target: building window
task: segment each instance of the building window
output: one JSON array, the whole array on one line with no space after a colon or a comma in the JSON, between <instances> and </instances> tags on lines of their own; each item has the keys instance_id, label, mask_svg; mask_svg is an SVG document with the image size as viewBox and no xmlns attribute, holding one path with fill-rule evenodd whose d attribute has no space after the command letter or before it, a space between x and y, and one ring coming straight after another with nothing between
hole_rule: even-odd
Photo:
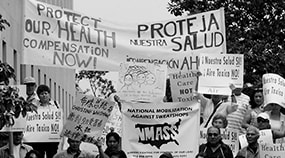
<instances>
[{"instance_id":1,"label":"building window","mask_svg":"<svg viewBox=\"0 0 285 158\"><path fill-rule=\"evenodd\" d=\"M54 82L54 100L57 100L56 91L57 91L56 82Z\"/></svg>"},{"instance_id":2,"label":"building window","mask_svg":"<svg viewBox=\"0 0 285 158\"><path fill-rule=\"evenodd\" d=\"M38 69L38 85L42 84L41 83L41 71L42 70Z\"/></svg>"},{"instance_id":3,"label":"building window","mask_svg":"<svg viewBox=\"0 0 285 158\"><path fill-rule=\"evenodd\" d=\"M17 67L18 63L17 52L16 50L13 50L13 61L14 59L13 63L13 67L16 75L17 75Z\"/></svg>"},{"instance_id":4,"label":"building window","mask_svg":"<svg viewBox=\"0 0 285 158\"><path fill-rule=\"evenodd\" d=\"M45 73L44 75L44 84L46 85L47 84L46 81L46 77L47 77ZM50 86L50 88L51 88L51 87Z\"/></svg>"},{"instance_id":5,"label":"building window","mask_svg":"<svg viewBox=\"0 0 285 158\"><path fill-rule=\"evenodd\" d=\"M2 60L3 62L7 62L7 45L5 41L2 41Z\"/></svg>"}]
</instances>

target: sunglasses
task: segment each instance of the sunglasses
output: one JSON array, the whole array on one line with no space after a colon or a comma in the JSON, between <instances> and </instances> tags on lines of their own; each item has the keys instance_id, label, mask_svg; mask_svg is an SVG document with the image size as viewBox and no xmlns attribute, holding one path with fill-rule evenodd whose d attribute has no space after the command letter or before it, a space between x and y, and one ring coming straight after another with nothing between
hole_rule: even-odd
<instances>
[{"instance_id":1,"label":"sunglasses","mask_svg":"<svg viewBox=\"0 0 285 158\"><path fill-rule=\"evenodd\" d=\"M257 120L257 122L269 122L269 120L267 119L263 119L265 118L258 117Z\"/></svg>"},{"instance_id":2,"label":"sunglasses","mask_svg":"<svg viewBox=\"0 0 285 158\"><path fill-rule=\"evenodd\" d=\"M214 136L215 137L219 135L216 133L209 133L207 134L209 137Z\"/></svg>"}]
</instances>

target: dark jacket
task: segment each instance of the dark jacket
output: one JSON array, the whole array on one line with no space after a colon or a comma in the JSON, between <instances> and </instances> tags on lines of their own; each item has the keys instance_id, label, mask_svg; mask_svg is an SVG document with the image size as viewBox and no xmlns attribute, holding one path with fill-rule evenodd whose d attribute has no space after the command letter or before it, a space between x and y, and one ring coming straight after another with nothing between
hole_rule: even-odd
<instances>
[{"instance_id":1,"label":"dark jacket","mask_svg":"<svg viewBox=\"0 0 285 158\"><path fill-rule=\"evenodd\" d=\"M212 150L209 144L208 143L200 145L199 148L199 155L203 155L204 157L205 158L233 158L233 154L229 146L225 144L221 141L220 143L220 147L214 152Z\"/></svg>"}]
</instances>

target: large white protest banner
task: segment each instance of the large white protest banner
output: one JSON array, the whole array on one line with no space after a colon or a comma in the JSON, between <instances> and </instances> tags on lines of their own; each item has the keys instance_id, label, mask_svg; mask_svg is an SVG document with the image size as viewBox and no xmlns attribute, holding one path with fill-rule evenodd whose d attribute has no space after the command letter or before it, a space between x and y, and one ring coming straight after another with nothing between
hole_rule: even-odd
<instances>
[{"instance_id":1,"label":"large white protest banner","mask_svg":"<svg viewBox=\"0 0 285 158\"><path fill-rule=\"evenodd\" d=\"M86 95L78 93L74 104L71 109L71 111L69 115L62 131L61 135L76 140L84 141L85 142L94 143L97 139L97 138L101 136L102 132L107 120L110 115L114 105L112 102L99 98L97 98L91 95Z\"/></svg>"},{"instance_id":2,"label":"large white protest banner","mask_svg":"<svg viewBox=\"0 0 285 158\"><path fill-rule=\"evenodd\" d=\"M122 108L123 120L123 137L122 142L123 148L129 158L157 158L164 152L170 152L175 157L194 157L198 153L199 139L199 122L200 104L196 101L191 102L161 103L131 103L123 102Z\"/></svg>"},{"instance_id":3,"label":"large white protest banner","mask_svg":"<svg viewBox=\"0 0 285 158\"><path fill-rule=\"evenodd\" d=\"M24 29L23 50L23 64L29 64L72 68L93 69L101 70L118 71L120 63L128 61L160 63L160 60L154 60L149 56L159 53L204 52L206 51L210 52L225 53L226 47L224 8L220 9L188 16L176 18L169 20L150 22L144 22L136 24L111 22L97 17L92 17L70 10L50 5L34 0L29 0L25 2L25 16Z\"/></svg>"},{"instance_id":4,"label":"large white protest banner","mask_svg":"<svg viewBox=\"0 0 285 158\"><path fill-rule=\"evenodd\" d=\"M234 156L238 153L239 149L239 131L235 129L231 129L227 128L225 129L221 129L222 141L230 147L232 151ZM201 128L200 131L200 144L207 143L207 128Z\"/></svg>"},{"instance_id":5,"label":"large white protest banner","mask_svg":"<svg viewBox=\"0 0 285 158\"><path fill-rule=\"evenodd\" d=\"M259 144L260 158L285 158L285 148L284 144L272 144L268 143L266 144Z\"/></svg>"},{"instance_id":6,"label":"large white protest banner","mask_svg":"<svg viewBox=\"0 0 285 158\"><path fill-rule=\"evenodd\" d=\"M280 76L276 74L270 73L266 74L264 74L262 78L263 87L264 101L265 106L271 103L273 103L278 104L284 108L285 108L285 79Z\"/></svg>"},{"instance_id":7,"label":"large white protest banner","mask_svg":"<svg viewBox=\"0 0 285 158\"><path fill-rule=\"evenodd\" d=\"M62 109L38 109L37 112L28 112L26 117L27 123L25 132L24 137L24 141L27 142L59 142L60 140L60 136L63 126L63 114Z\"/></svg>"},{"instance_id":8,"label":"large white protest banner","mask_svg":"<svg viewBox=\"0 0 285 158\"><path fill-rule=\"evenodd\" d=\"M230 84L234 84L236 86L235 87L239 88L243 87L243 75L244 63L243 54L227 54L202 53L200 54L199 67L199 71L203 74L199 77L198 86L198 93L209 94L230 95L231 93Z\"/></svg>"},{"instance_id":9,"label":"large white protest banner","mask_svg":"<svg viewBox=\"0 0 285 158\"><path fill-rule=\"evenodd\" d=\"M129 101L131 100L147 102L151 102L158 101L162 102L163 98L165 95L166 83L167 67L168 66L159 64L141 63L136 63L128 62L126 63L122 63L120 66L119 78L118 87L118 93L121 99Z\"/></svg>"}]
</instances>

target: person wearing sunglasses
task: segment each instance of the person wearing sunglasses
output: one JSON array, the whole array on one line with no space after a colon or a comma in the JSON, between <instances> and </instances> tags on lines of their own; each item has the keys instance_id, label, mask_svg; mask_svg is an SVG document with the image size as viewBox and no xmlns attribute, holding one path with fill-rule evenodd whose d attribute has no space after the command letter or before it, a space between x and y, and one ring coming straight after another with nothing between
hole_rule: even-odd
<instances>
[{"instance_id":1,"label":"person wearing sunglasses","mask_svg":"<svg viewBox=\"0 0 285 158\"><path fill-rule=\"evenodd\" d=\"M247 128L246 133L246 137L248 144L249 145L245 147L238 151L236 158L242 158L240 157L247 158L260 158L259 151L259 145L258 140L260 136L259 131L260 130L256 127L251 125Z\"/></svg>"},{"instance_id":2,"label":"person wearing sunglasses","mask_svg":"<svg viewBox=\"0 0 285 158\"><path fill-rule=\"evenodd\" d=\"M207 129L207 143L205 144L201 144L199 147L199 152L197 156L195 157L204 158L233 158L233 154L232 151L229 146L223 143L221 135L221 132L219 128L212 126Z\"/></svg>"},{"instance_id":3,"label":"person wearing sunglasses","mask_svg":"<svg viewBox=\"0 0 285 158\"><path fill-rule=\"evenodd\" d=\"M272 132L273 142L270 143L276 143L276 139L283 138L285 137L285 130L275 129L274 130L271 126L270 114L269 116L268 112L262 112L264 113L260 113L257 118L258 129L261 130L271 129Z\"/></svg>"}]
</instances>

